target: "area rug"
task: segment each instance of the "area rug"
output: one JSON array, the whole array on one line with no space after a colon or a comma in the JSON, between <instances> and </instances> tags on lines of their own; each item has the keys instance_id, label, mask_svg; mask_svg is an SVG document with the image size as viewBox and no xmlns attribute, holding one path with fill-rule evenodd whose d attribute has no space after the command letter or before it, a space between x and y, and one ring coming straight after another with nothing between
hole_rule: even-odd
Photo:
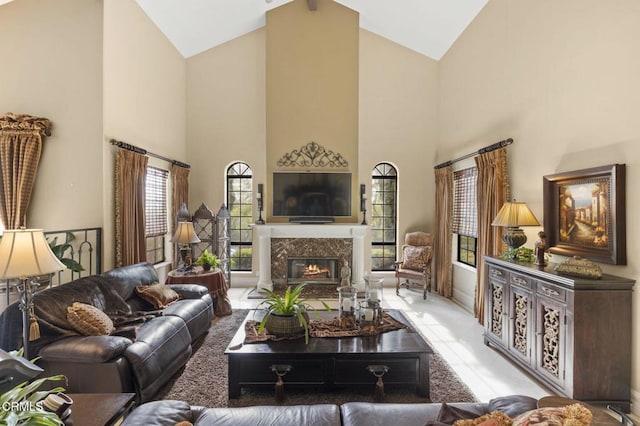
<instances>
[{"instance_id":1,"label":"area rug","mask_svg":"<svg viewBox=\"0 0 640 426\"><path fill-rule=\"evenodd\" d=\"M156 400L169 399L183 400L193 405L209 407L223 407L269 405L278 405L272 390L242 389L241 398L228 400L227 395L228 386L227 375L227 359L223 352L249 311L245 310L235 310L231 316L216 318L205 338L194 349L194 353L181 372L162 388L155 397ZM437 352L430 357L430 399L418 396L412 389L385 389L385 402L476 402L475 398L470 390L450 368ZM338 404L354 401L374 402L374 389L372 385L371 390L339 390L328 392L319 390L285 389L285 400L279 404L288 405L326 403Z\"/></svg>"}]
</instances>

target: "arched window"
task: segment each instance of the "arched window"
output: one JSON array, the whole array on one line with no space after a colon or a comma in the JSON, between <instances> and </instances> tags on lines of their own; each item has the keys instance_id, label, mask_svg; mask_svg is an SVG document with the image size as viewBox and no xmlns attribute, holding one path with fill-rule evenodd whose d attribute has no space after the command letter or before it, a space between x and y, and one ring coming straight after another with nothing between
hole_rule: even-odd
<instances>
[{"instance_id":1,"label":"arched window","mask_svg":"<svg viewBox=\"0 0 640 426\"><path fill-rule=\"evenodd\" d=\"M394 270L394 263L396 259L397 209L397 169L389 163L379 163L374 168L372 172L371 226L372 234L372 270L379 271Z\"/></svg>"},{"instance_id":2,"label":"arched window","mask_svg":"<svg viewBox=\"0 0 640 426\"><path fill-rule=\"evenodd\" d=\"M252 266L252 230L250 226L252 222L252 172L250 167L244 162L236 162L227 168L227 202L230 218L230 241L231 255L230 262L231 270L240 271L250 271Z\"/></svg>"}]
</instances>

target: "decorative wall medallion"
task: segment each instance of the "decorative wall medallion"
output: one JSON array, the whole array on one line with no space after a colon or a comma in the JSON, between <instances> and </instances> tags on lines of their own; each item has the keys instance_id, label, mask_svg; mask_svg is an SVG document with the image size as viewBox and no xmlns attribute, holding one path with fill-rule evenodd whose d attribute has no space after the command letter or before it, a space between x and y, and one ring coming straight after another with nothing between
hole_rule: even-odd
<instances>
[{"instance_id":1,"label":"decorative wall medallion","mask_svg":"<svg viewBox=\"0 0 640 426\"><path fill-rule=\"evenodd\" d=\"M348 167L348 163L341 154L326 149L317 143L312 141L296 150L286 153L277 163L278 166L285 167L307 167L311 166L318 167Z\"/></svg>"}]
</instances>

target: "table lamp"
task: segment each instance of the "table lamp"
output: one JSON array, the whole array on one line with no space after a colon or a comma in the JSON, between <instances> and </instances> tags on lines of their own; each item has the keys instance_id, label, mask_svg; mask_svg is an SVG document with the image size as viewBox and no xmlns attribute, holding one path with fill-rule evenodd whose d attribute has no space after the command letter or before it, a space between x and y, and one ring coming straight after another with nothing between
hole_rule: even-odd
<instances>
[{"instance_id":1,"label":"table lamp","mask_svg":"<svg viewBox=\"0 0 640 426\"><path fill-rule=\"evenodd\" d=\"M28 345L30 337L37 338L39 334L38 324L33 312L33 291L38 287L39 283L31 278L48 274L66 269L66 267L52 252L41 229L20 229L18 230L5 230L0 243L0 279L19 279L17 286L20 293L19 308L22 312L23 326L23 339L24 357L29 360Z\"/></svg>"},{"instance_id":2,"label":"table lamp","mask_svg":"<svg viewBox=\"0 0 640 426\"><path fill-rule=\"evenodd\" d=\"M538 221L525 202L517 202L514 198L513 202L505 202L492 223L493 226L499 226L507 228L503 233L503 240L508 246L514 260L517 258L516 249L526 243L527 238L520 226L540 226Z\"/></svg>"},{"instance_id":3,"label":"table lamp","mask_svg":"<svg viewBox=\"0 0 640 426\"><path fill-rule=\"evenodd\" d=\"M201 241L196 234L192 222L179 222L175 233L172 239L173 243L181 244L182 266L178 268L181 271L189 271L192 267L192 259L190 253L191 249L190 244L194 243L198 243Z\"/></svg>"}]
</instances>

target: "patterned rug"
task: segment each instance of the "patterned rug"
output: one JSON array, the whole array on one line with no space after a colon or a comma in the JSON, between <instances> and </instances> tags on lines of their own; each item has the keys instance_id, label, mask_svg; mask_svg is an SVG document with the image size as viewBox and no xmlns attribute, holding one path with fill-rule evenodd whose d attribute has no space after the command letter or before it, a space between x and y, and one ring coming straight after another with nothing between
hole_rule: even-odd
<instances>
[{"instance_id":1,"label":"patterned rug","mask_svg":"<svg viewBox=\"0 0 640 426\"><path fill-rule=\"evenodd\" d=\"M227 376L227 359L223 352L249 311L245 310L235 310L232 315L215 319L207 335L194 349L194 353L180 374L175 377L160 390L154 399L174 399L186 401L192 405L214 407L268 405L277 405L273 390L243 389L240 398L231 400L227 398L228 381ZM451 369L437 352L430 357L430 384L431 402L473 402L477 400L469 389ZM374 402L374 391L373 386L371 390L338 390L330 392L311 389L298 390L294 389L285 389L284 405L327 403L339 404L352 401ZM420 397L411 390L391 389L385 391L385 402L430 402L428 398Z\"/></svg>"}]
</instances>

